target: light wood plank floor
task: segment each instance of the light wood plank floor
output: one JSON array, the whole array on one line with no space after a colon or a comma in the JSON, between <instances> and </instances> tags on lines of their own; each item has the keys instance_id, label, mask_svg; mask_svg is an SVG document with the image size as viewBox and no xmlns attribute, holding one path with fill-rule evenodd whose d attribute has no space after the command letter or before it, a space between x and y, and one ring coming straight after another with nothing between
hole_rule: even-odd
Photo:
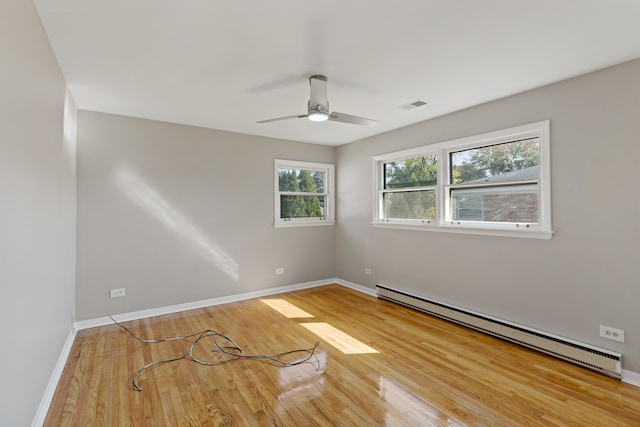
<instances>
[{"instance_id":1,"label":"light wood plank floor","mask_svg":"<svg viewBox=\"0 0 640 427\"><path fill-rule=\"evenodd\" d=\"M325 323L338 330L321 342L310 362L286 368L270 362L244 359L217 366L204 366L185 360L149 367L138 379L143 391L136 391L131 384L132 375L147 363L183 355L191 343L183 341L150 344L138 342L116 325L79 331L46 420L46 426L198 426L202 425L373 426L640 426L640 389L627 384L462 327L335 285L331 285L264 298L288 302L313 317L287 317L279 311L264 301L256 299L125 323L132 331L146 338L172 337L211 328L232 338L248 354L273 354L297 348L311 347L318 339L317 330L301 326L306 323ZM342 340L340 332L378 351L374 353L350 354L339 350L326 340ZM358 352L358 344L350 343L348 349Z\"/></svg>"}]
</instances>

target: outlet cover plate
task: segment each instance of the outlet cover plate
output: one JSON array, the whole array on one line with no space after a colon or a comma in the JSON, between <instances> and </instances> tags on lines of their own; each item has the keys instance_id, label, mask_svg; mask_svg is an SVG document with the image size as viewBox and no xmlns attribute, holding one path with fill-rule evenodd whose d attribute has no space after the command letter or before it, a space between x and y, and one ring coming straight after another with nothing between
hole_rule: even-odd
<instances>
[{"instance_id":1,"label":"outlet cover plate","mask_svg":"<svg viewBox=\"0 0 640 427\"><path fill-rule=\"evenodd\" d=\"M600 325L600 336L609 339L621 342L624 342L624 330L602 325Z\"/></svg>"},{"instance_id":2,"label":"outlet cover plate","mask_svg":"<svg viewBox=\"0 0 640 427\"><path fill-rule=\"evenodd\" d=\"M111 289L110 292L110 298L116 298L125 296L125 288L119 288L117 289Z\"/></svg>"}]
</instances>

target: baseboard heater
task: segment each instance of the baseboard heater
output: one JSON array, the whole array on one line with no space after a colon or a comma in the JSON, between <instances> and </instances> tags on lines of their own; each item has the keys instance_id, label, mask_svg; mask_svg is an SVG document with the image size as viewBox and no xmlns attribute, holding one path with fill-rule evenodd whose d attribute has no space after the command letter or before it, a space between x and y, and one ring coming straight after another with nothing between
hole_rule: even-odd
<instances>
[{"instance_id":1,"label":"baseboard heater","mask_svg":"<svg viewBox=\"0 0 640 427\"><path fill-rule=\"evenodd\" d=\"M377 292L378 298L400 304L485 333L556 357L618 379L622 379L622 354L575 341L521 325L439 302L381 285L377 285Z\"/></svg>"}]
</instances>

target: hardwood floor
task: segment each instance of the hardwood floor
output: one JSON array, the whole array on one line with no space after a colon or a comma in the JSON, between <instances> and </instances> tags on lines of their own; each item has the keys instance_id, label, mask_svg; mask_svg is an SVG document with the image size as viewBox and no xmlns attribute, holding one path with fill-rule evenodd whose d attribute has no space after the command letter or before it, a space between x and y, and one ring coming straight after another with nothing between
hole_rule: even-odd
<instances>
[{"instance_id":1,"label":"hardwood floor","mask_svg":"<svg viewBox=\"0 0 640 427\"><path fill-rule=\"evenodd\" d=\"M79 331L44 425L51 426L198 426L203 425L374 426L640 426L640 389L584 369L447 322L334 284L265 298L273 301L269 304L256 299L125 323L134 333L146 338L168 338L210 329L223 333L242 347L246 355L273 354L320 344L310 361L287 368L270 361L241 359L217 366L203 366L187 359L150 367L137 378L142 391L135 391L130 380L136 371L150 362L181 356L189 350L189 340L142 344L116 325ZM201 357L219 357L210 350L214 342L204 339L197 347ZM343 340L348 342L341 351L329 342L339 346Z\"/></svg>"}]
</instances>

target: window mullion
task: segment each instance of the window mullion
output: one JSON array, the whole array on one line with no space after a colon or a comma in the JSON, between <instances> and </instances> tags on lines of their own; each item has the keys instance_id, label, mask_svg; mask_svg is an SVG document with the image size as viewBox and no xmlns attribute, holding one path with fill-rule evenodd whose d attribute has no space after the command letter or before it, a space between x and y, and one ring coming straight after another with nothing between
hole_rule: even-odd
<instances>
[{"instance_id":1,"label":"window mullion","mask_svg":"<svg viewBox=\"0 0 640 427\"><path fill-rule=\"evenodd\" d=\"M469 184L465 183L461 184L450 184L446 186L446 190L465 189L483 188L502 187L506 187L519 185L534 184L538 184L538 180L526 180L521 181L512 181L496 183L487 183Z\"/></svg>"},{"instance_id":2,"label":"window mullion","mask_svg":"<svg viewBox=\"0 0 640 427\"><path fill-rule=\"evenodd\" d=\"M318 193L302 192L295 192L279 191L280 196L281 195L290 196L326 196L329 194L325 192L324 193L316 192Z\"/></svg>"},{"instance_id":3,"label":"window mullion","mask_svg":"<svg viewBox=\"0 0 640 427\"><path fill-rule=\"evenodd\" d=\"M436 209L437 207L436 224L441 225L450 218L449 196L446 187L450 181L449 171L450 169L450 160L448 151L443 148L439 149L438 174L438 189L436 193L437 198Z\"/></svg>"},{"instance_id":4,"label":"window mullion","mask_svg":"<svg viewBox=\"0 0 640 427\"><path fill-rule=\"evenodd\" d=\"M434 191L436 188L436 186L424 186L420 187L405 187L389 189L385 189L379 190L383 193L391 193L408 192L415 191L413 192L422 191Z\"/></svg>"}]
</instances>

